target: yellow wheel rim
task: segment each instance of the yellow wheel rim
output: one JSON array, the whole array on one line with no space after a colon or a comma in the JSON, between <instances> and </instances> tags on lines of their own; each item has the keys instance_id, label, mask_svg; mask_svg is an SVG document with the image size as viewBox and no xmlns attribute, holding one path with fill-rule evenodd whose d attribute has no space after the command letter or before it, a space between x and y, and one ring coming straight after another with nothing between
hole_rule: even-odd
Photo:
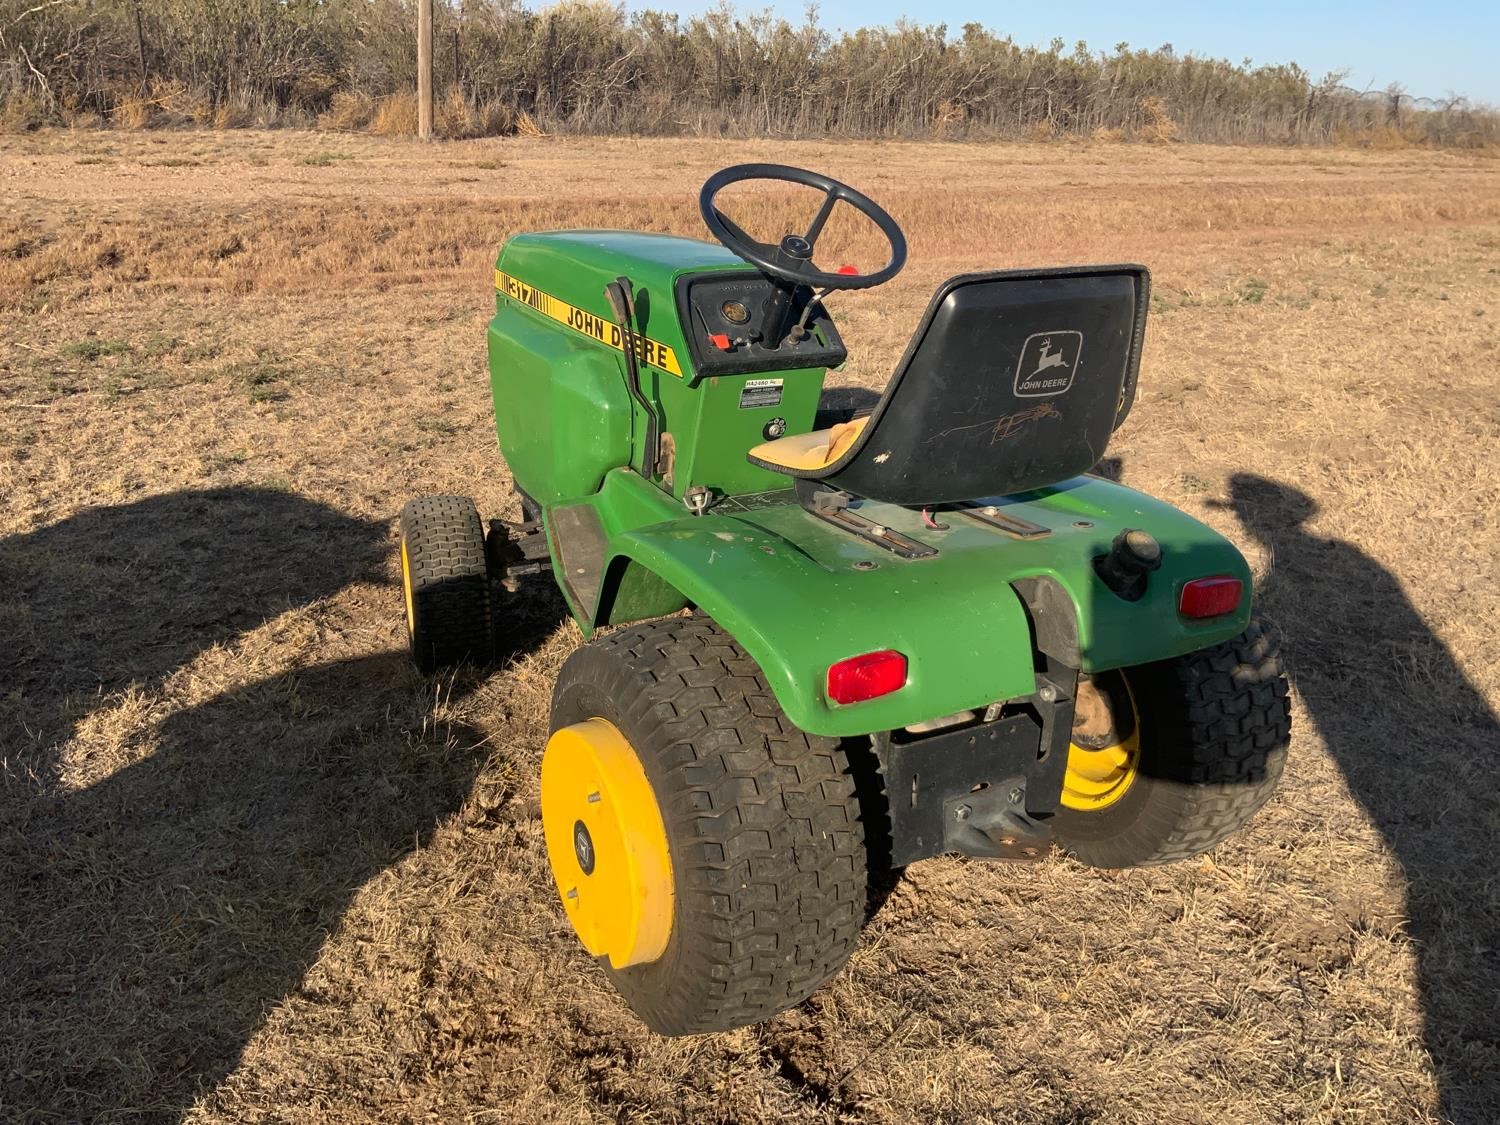
<instances>
[{"instance_id":1,"label":"yellow wheel rim","mask_svg":"<svg viewBox=\"0 0 1500 1125\"><path fill-rule=\"evenodd\" d=\"M414 594L412 585L408 552L406 543L403 537L400 543L400 556L404 599L409 636L414 636L415 630Z\"/></svg>"},{"instance_id":2,"label":"yellow wheel rim","mask_svg":"<svg viewBox=\"0 0 1500 1125\"><path fill-rule=\"evenodd\" d=\"M1061 800L1065 807L1080 811L1097 811L1108 807L1124 797L1136 778L1140 757L1140 728L1138 711L1127 680L1122 673L1112 672L1079 683L1073 740L1070 744Z\"/></svg>"},{"instance_id":3,"label":"yellow wheel rim","mask_svg":"<svg viewBox=\"0 0 1500 1125\"><path fill-rule=\"evenodd\" d=\"M541 775L541 812L549 861L565 910L576 933L592 957L607 956L614 969L654 962L664 953L670 937L675 893L665 828L656 797L640 761L627 739L608 720L594 718L558 730L551 736L544 754Z\"/></svg>"}]
</instances>

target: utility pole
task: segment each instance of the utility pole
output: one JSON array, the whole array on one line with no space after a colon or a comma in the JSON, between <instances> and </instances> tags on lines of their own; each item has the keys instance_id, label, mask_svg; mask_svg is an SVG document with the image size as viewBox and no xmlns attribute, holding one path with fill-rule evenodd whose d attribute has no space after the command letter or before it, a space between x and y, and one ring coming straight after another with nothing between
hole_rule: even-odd
<instances>
[{"instance_id":1,"label":"utility pole","mask_svg":"<svg viewBox=\"0 0 1500 1125\"><path fill-rule=\"evenodd\" d=\"M418 108L418 134L422 140L431 140L433 133L433 0L418 0L417 56Z\"/></svg>"}]
</instances>

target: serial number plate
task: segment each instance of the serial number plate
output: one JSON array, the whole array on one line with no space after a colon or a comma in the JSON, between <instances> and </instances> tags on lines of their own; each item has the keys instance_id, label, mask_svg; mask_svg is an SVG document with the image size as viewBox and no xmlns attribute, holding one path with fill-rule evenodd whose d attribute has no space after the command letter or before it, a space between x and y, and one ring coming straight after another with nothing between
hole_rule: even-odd
<instances>
[{"instance_id":1,"label":"serial number plate","mask_svg":"<svg viewBox=\"0 0 1500 1125\"><path fill-rule=\"evenodd\" d=\"M749 409L778 406L782 398L783 379L750 379L745 383L740 394L739 409Z\"/></svg>"}]
</instances>

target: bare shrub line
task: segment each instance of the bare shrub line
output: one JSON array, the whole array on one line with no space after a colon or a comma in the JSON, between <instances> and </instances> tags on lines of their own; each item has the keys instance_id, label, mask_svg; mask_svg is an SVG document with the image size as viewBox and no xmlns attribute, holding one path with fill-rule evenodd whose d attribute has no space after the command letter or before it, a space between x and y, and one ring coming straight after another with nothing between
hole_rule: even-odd
<instances>
[{"instance_id":1,"label":"bare shrub line","mask_svg":"<svg viewBox=\"0 0 1500 1125\"><path fill-rule=\"evenodd\" d=\"M1500 145L1500 111L1462 99L1418 100L1397 85L1380 92L1349 90L1338 72L1317 80L1295 63L1256 66L1119 44L1107 53L1057 39L1045 48L1023 46L973 23L951 36L946 27L909 24L832 34L811 13L798 25L770 14L721 8L688 18L661 11L635 12L586 0L535 10L497 0L438 0L436 82L447 94L440 130L446 136L574 134L947 138L1346 145L1387 148L1421 145L1472 148ZM415 81L410 12L403 1L225 5L214 0L165 0L145 6L122 0L74 6L67 0L0 0L0 25L15 33L0 39L0 128L113 121L135 127L192 123L220 127L293 124L405 134ZM150 89L178 89L183 106L142 103Z\"/></svg>"}]
</instances>

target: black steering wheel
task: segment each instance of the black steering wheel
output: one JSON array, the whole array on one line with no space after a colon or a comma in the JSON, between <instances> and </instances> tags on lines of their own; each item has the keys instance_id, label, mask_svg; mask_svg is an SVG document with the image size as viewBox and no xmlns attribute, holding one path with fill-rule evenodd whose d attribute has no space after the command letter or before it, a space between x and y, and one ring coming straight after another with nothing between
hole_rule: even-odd
<instances>
[{"instance_id":1,"label":"black steering wheel","mask_svg":"<svg viewBox=\"0 0 1500 1125\"><path fill-rule=\"evenodd\" d=\"M796 286L807 286L818 289L849 290L869 288L890 280L903 268L906 258L906 240L897 223L885 210L861 192L820 173L780 164L754 163L728 167L709 177L700 192L700 212L710 231L726 248L772 277ZM826 195L806 234L787 233L777 245L756 241L714 205L715 198L726 186L748 180L765 180L789 182L818 189ZM872 221L890 244L890 258L882 268L872 273L830 272L818 268L812 259L815 245L835 205L842 199Z\"/></svg>"}]
</instances>

